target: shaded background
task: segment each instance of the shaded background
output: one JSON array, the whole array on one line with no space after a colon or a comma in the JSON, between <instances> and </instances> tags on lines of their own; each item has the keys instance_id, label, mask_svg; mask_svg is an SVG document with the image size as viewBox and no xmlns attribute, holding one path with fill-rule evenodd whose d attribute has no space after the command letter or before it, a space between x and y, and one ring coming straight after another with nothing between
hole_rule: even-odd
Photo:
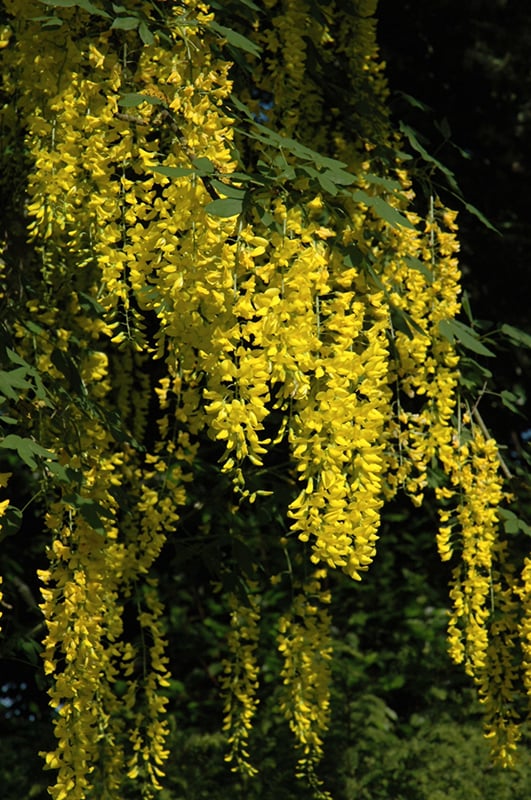
<instances>
[{"instance_id":1,"label":"shaded background","mask_svg":"<svg viewBox=\"0 0 531 800\"><path fill-rule=\"evenodd\" d=\"M475 305L480 313L495 320L502 318L524 326L529 324L529 293L531 288L529 206L529 182L531 174L531 6L524 0L473 0L464 4L454 0L408 1L398 4L390 0L379 0L379 39L391 90L395 117L406 120L427 137L433 153L454 172L467 200L477 206L503 234L498 237L465 213L460 218L463 265L467 274L467 286L473 294ZM453 146L444 143L435 126L445 119L449 123L452 141L469 156L465 159ZM417 113L398 94L404 91L433 109Z\"/></svg>"},{"instance_id":2,"label":"shaded background","mask_svg":"<svg viewBox=\"0 0 531 800\"><path fill-rule=\"evenodd\" d=\"M474 0L464 3L453 0L406 0L402 3L380 0L378 33L382 56L386 62L394 120L403 120L418 132L426 149L453 172L467 202L476 206L500 232L493 233L446 191L447 202L461 211L459 218L463 283L470 298L473 315L487 331L504 322L530 331L531 267L530 183L531 173L531 5L525 0ZM503 356L494 367L497 385L515 392L519 406L527 418L531 382L529 352L508 348L501 342ZM499 402L491 399L491 408L485 412L498 437L514 447L516 437L526 430L526 418L519 423L504 414ZM414 106L402 92L429 107L425 111ZM436 176L444 197L444 176L440 172ZM442 134L450 132L450 142Z\"/></svg>"}]
</instances>

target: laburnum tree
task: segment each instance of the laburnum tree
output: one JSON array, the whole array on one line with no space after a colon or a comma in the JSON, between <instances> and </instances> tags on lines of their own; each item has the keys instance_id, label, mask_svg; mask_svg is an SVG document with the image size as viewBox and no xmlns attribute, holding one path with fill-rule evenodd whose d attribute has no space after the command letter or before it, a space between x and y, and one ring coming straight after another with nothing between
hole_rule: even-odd
<instances>
[{"instance_id":1,"label":"laburnum tree","mask_svg":"<svg viewBox=\"0 0 531 800\"><path fill-rule=\"evenodd\" d=\"M231 621L222 686L229 767L252 776L257 769L248 742L259 700L262 595L271 584L282 589L276 620L281 712L289 723L299 755L298 772L317 796L328 797L316 774L330 717L332 597L337 573L367 581L378 547L382 509L401 491L415 506L438 501L440 526L434 533L441 559L452 563L449 652L476 682L494 750L503 763L511 762L531 689L531 559L513 557L499 520L512 518L500 454L467 390L458 348L489 355L475 330L457 319L461 309L456 214L435 194L415 197L404 148L387 111L387 89L375 37L376 0L317 2L306 0L160 1L4 0L2 24L2 259L0 263L0 419L4 534L15 536L23 514L13 490L10 463L25 466L45 533L47 566L39 571L44 629L42 653L57 744L42 755L55 776L49 792L54 799L152 797L163 784L167 733L168 646L158 584L157 558L168 541L213 564L212 592L217 592ZM191 538L182 521L206 504L202 523ZM257 507L270 511L267 525L257 525Z\"/></svg>"}]
</instances>

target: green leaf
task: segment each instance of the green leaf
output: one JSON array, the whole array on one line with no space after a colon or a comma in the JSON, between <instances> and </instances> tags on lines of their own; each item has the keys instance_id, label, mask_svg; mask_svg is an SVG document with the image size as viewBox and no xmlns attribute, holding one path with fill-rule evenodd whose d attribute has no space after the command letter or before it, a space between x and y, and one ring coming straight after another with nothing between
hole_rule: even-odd
<instances>
[{"instance_id":1,"label":"green leaf","mask_svg":"<svg viewBox=\"0 0 531 800\"><path fill-rule=\"evenodd\" d=\"M221 25L220 25L214 21L210 23L210 28L212 29L226 39L229 45L248 52L254 56L260 56L261 52L261 48L256 44L241 34L231 29Z\"/></svg>"},{"instance_id":2,"label":"green leaf","mask_svg":"<svg viewBox=\"0 0 531 800\"><path fill-rule=\"evenodd\" d=\"M112 514L102 505L91 499L83 497L77 493L64 498L66 502L72 504L94 531L101 535L105 535L105 524L102 518L112 518Z\"/></svg>"},{"instance_id":3,"label":"green leaf","mask_svg":"<svg viewBox=\"0 0 531 800\"><path fill-rule=\"evenodd\" d=\"M465 289L462 296L462 306L465 313L469 321L472 323L474 318L472 312L469 295Z\"/></svg>"},{"instance_id":4,"label":"green leaf","mask_svg":"<svg viewBox=\"0 0 531 800\"><path fill-rule=\"evenodd\" d=\"M325 177L329 180L338 185L350 185L355 182L356 179L354 175L342 169L336 168L332 168L323 173L323 177Z\"/></svg>"},{"instance_id":5,"label":"green leaf","mask_svg":"<svg viewBox=\"0 0 531 800\"><path fill-rule=\"evenodd\" d=\"M414 225L396 209L390 205L380 197L374 197L361 190L357 190L351 195L356 202L360 202L372 208L378 216L394 227L403 226L414 230Z\"/></svg>"},{"instance_id":6,"label":"green leaf","mask_svg":"<svg viewBox=\"0 0 531 800\"><path fill-rule=\"evenodd\" d=\"M47 464L47 468L55 477L60 483L67 483L69 484L74 482L81 483L81 473L69 467L65 467L58 462L53 461Z\"/></svg>"},{"instance_id":7,"label":"green leaf","mask_svg":"<svg viewBox=\"0 0 531 800\"><path fill-rule=\"evenodd\" d=\"M33 667L38 668L41 656L41 646L40 642L32 638L28 639L20 640L20 646L28 661ZM36 704L31 704L37 709ZM32 791L29 793L35 795ZM30 631L30 636L32 635Z\"/></svg>"},{"instance_id":8,"label":"green leaf","mask_svg":"<svg viewBox=\"0 0 531 800\"><path fill-rule=\"evenodd\" d=\"M152 166L153 171L161 174L171 178L179 178L184 176L188 176L194 174L198 174L194 168L186 167L155 166Z\"/></svg>"},{"instance_id":9,"label":"green leaf","mask_svg":"<svg viewBox=\"0 0 531 800\"><path fill-rule=\"evenodd\" d=\"M456 320L444 320L438 323L440 332L449 342L453 343L457 340L466 348L480 355L484 356L493 357L494 353L491 351L480 342L475 331L470 327Z\"/></svg>"},{"instance_id":10,"label":"green leaf","mask_svg":"<svg viewBox=\"0 0 531 800\"><path fill-rule=\"evenodd\" d=\"M70 8L76 6L77 4L76 0L39 0L42 4L47 6L56 7Z\"/></svg>"},{"instance_id":11,"label":"green leaf","mask_svg":"<svg viewBox=\"0 0 531 800\"><path fill-rule=\"evenodd\" d=\"M350 268L354 267L358 267L362 266L365 262L365 257L363 253L358 246L354 245L349 245L345 251L344 262L346 266Z\"/></svg>"},{"instance_id":12,"label":"green leaf","mask_svg":"<svg viewBox=\"0 0 531 800\"><path fill-rule=\"evenodd\" d=\"M154 43L154 37L152 33L144 21L142 21L139 26L139 35L142 42L146 45L150 45Z\"/></svg>"},{"instance_id":13,"label":"green leaf","mask_svg":"<svg viewBox=\"0 0 531 800\"><path fill-rule=\"evenodd\" d=\"M143 102L145 102L145 96L139 93L128 93L121 96L118 101L118 105L125 107L135 107L139 105Z\"/></svg>"},{"instance_id":14,"label":"green leaf","mask_svg":"<svg viewBox=\"0 0 531 800\"><path fill-rule=\"evenodd\" d=\"M225 176L233 180L237 180L241 182L258 183L262 183L259 181L257 176L241 172L232 172Z\"/></svg>"},{"instance_id":15,"label":"green leaf","mask_svg":"<svg viewBox=\"0 0 531 800\"><path fill-rule=\"evenodd\" d=\"M331 170L336 169L344 171L344 168L348 166L347 163L342 161L325 156L320 153L302 145L297 142L294 143L299 147L303 148L307 158L311 160L320 167Z\"/></svg>"},{"instance_id":16,"label":"green leaf","mask_svg":"<svg viewBox=\"0 0 531 800\"><path fill-rule=\"evenodd\" d=\"M531 335L521 329L508 324L503 324L501 327L501 332L508 337L515 343L519 345L531 348Z\"/></svg>"},{"instance_id":17,"label":"green leaf","mask_svg":"<svg viewBox=\"0 0 531 800\"><path fill-rule=\"evenodd\" d=\"M531 527L525 521L520 518L513 512L508 509L499 509L498 514L504 526L505 532L510 535L515 535L520 531L526 535L531 537Z\"/></svg>"},{"instance_id":18,"label":"green leaf","mask_svg":"<svg viewBox=\"0 0 531 800\"><path fill-rule=\"evenodd\" d=\"M411 95L401 91L396 92L413 107L417 108L425 112L430 112L432 109L427 105L421 101Z\"/></svg>"},{"instance_id":19,"label":"green leaf","mask_svg":"<svg viewBox=\"0 0 531 800\"><path fill-rule=\"evenodd\" d=\"M67 380L73 391L80 395L86 395L86 389L75 363L72 358L63 351L55 347L50 356L50 359L53 364L63 375Z\"/></svg>"},{"instance_id":20,"label":"green leaf","mask_svg":"<svg viewBox=\"0 0 531 800\"><path fill-rule=\"evenodd\" d=\"M119 17L115 18L111 26L112 29L131 30L135 29L139 26L140 20L138 17L126 16L128 17Z\"/></svg>"},{"instance_id":21,"label":"green leaf","mask_svg":"<svg viewBox=\"0 0 531 800\"><path fill-rule=\"evenodd\" d=\"M235 95L231 93L230 98L233 105L241 112L251 121L254 122L254 116L248 107Z\"/></svg>"},{"instance_id":22,"label":"green leaf","mask_svg":"<svg viewBox=\"0 0 531 800\"><path fill-rule=\"evenodd\" d=\"M317 179L319 172L315 167L307 164L304 164L299 167L298 171L302 173L307 175L313 179ZM277 160L275 158L274 162Z\"/></svg>"},{"instance_id":23,"label":"green leaf","mask_svg":"<svg viewBox=\"0 0 531 800\"><path fill-rule=\"evenodd\" d=\"M105 308L91 295L85 292L79 291L78 293L78 297L80 301L80 306L85 310L92 310L95 314L100 315L105 313Z\"/></svg>"},{"instance_id":24,"label":"green leaf","mask_svg":"<svg viewBox=\"0 0 531 800\"><path fill-rule=\"evenodd\" d=\"M109 411L100 406L99 411L109 430L117 442L126 443L130 445L139 451L144 452L145 448L126 430L119 414L115 411Z\"/></svg>"},{"instance_id":25,"label":"green leaf","mask_svg":"<svg viewBox=\"0 0 531 800\"><path fill-rule=\"evenodd\" d=\"M216 199L206 205L205 210L212 215L222 217L231 217L239 215L242 211L243 207L243 201L240 199L229 198L227 199Z\"/></svg>"},{"instance_id":26,"label":"green leaf","mask_svg":"<svg viewBox=\"0 0 531 800\"><path fill-rule=\"evenodd\" d=\"M411 127L400 121L399 126L400 130L407 138L411 146L426 162L431 164L444 174L449 186L462 197L462 193L457 183L453 172L439 161L426 150L419 141L415 132Z\"/></svg>"},{"instance_id":27,"label":"green leaf","mask_svg":"<svg viewBox=\"0 0 531 800\"><path fill-rule=\"evenodd\" d=\"M322 189L329 194L333 196L337 196L338 190L337 185L331 180L327 177L328 173L323 173L317 172L317 178Z\"/></svg>"},{"instance_id":28,"label":"green leaf","mask_svg":"<svg viewBox=\"0 0 531 800\"><path fill-rule=\"evenodd\" d=\"M7 347L5 352L10 361L13 363L23 366L26 372L27 376L33 378L34 384L32 387L35 393L36 398L45 402L47 407L51 407L51 403L49 402L47 393L39 373L36 369L30 366L25 360L9 347Z\"/></svg>"},{"instance_id":29,"label":"green leaf","mask_svg":"<svg viewBox=\"0 0 531 800\"><path fill-rule=\"evenodd\" d=\"M485 215L481 212L473 205L469 203L462 201L464 206L468 212L475 216L486 227L501 236L501 232L489 221Z\"/></svg>"},{"instance_id":30,"label":"green leaf","mask_svg":"<svg viewBox=\"0 0 531 800\"><path fill-rule=\"evenodd\" d=\"M31 20L35 22L41 22L41 26L46 29L56 29L62 26L63 22L62 18L55 16L44 16L32 17Z\"/></svg>"},{"instance_id":31,"label":"green leaf","mask_svg":"<svg viewBox=\"0 0 531 800\"><path fill-rule=\"evenodd\" d=\"M406 256L404 259L408 266L421 272L428 281L433 282L433 276L432 272L426 264L419 259L413 256Z\"/></svg>"},{"instance_id":32,"label":"green leaf","mask_svg":"<svg viewBox=\"0 0 531 800\"><path fill-rule=\"evenodd\" d=\"M95 14L109 19L112 17L105 11L97 7L90 2L90 0L78 0L76 3L77 6L83 9L92 14Z\"/></svg>"},{"instance_id":33,"label":"green leaf","mask_svg":"<svg viewBox=\"0 0 531 800\"><path fill-rule=\"evenodd\" d=\"M163 105L162 99L148 94L132 92L122 95L118 101L118 104L122 107L135 107L144 102L146 102L152 105Z\"/></svg>"},{"instance_id":34,"label":"green leaf","mask_svg":"<svg viewBox=\"0 0 531 800\"><path fill-rule=\"evenodd\" d=\"M369 183L373 185L380 186L395 194L403 190L403 188L400 182L387 178L384 178L380 176L374 175L371 173L367 173L364 177Z\"/></svg>"},{"instance_id":35,"label":"green leaf","mask_svg":"<svg viewBox=\"0 0 531 800\"><path fill-rule=\"evenodd\" d=\"M25 326L28 330L36 335L40 335L44 334L44 329L39 325L30 320L25 322Z\"/></svg>"},{"instance_id":36,"label":"green leaf","mask_svg":"<svg viewBox=\"0 0 531 800\"><path fill-rule=\"evenodd\" d=\"M29 372L30 365L15 351L8 347L6 349L6 353L11 363L12 363L24 366Z\"/></svg>"},{"instance_id":37,"label":"green leaf","mask_svg":"<svg viewBox=\"0 0 531 800\"><path fill-rule=\"evenodd\" d=\"M278 133L255 121L251 114L252 127L249 131L238 129L237 130L248 137L272 146L277 150L283 151L287 152L303 161L311 162L318 167L329 169L338 169L343 171L347 164L341 161L324 156L290 137L286 137Z\"/></svg>"},{"instance_id":38,"label":"green leaf","mask_svg":"<svg viewBox=\"0 0 531 800\"><path fill-rule=\"evenodd\" d=\"M255 206L256 211L260 220L264 226L269 228L274 225L274 218L272 214L267 210L262 207L263 206L257 205L259 206Z\"/></svg>"},{"instance_id":39,"label":"green leaf","mask_svg":"<svg viewBox=\"0 0 531 800\"><path fill-rule=\"evenodd\" d=\"M282 181L280 182L286 183L292 181L296 178L296 171L293 166L292 167L281 154L278 158L274 159L273 163L278 166L278 170L275 175L276 182Z\"/></svg>"},{"instance_id":40,"label":"green leaf","mask_svg":"<svg viewBox=\"0 0 531 800\"><path fill-rule=\"evenodd\" d=\"M521 409L517 405L519 398L516 394L508 390L502 390L500 394L501 399L504 406L505 406L515 413L520 414L522 413Z\"/></svg>"},{"instance_id":41,"label":"green leaf","mask_svg":"<svg viewBox=\"0 0 531 800\"><path fill-rule=\"evenodd\" d=\"M214 165L210 159L206 157L199 157L194 159L193 159L192 163L199 173L206 175L211 175L215 173L216 169Z\"/></svg>"},{"instance_id":42,"label":"green leaf","mask_svg":"<svg viewBox=\"0 0 531 800\"><path fill-rule=\"evenodd\" d=\"M95 6L88 0L40 0L38 1L47 6L53 7L68 8L77 7L81 8L89 13L104 17L109 19L112 17L105 11Z\"/></svg>"},{"instance_id":43,"label":"green leaf","mask_svg":"<svg viewBox=\"0 0 531 800\"><path fill-rule=\"evenodd\" d=\"M163 106L165 105L164 101L160 99L161 98L154 95L150 95L150 94L146 92L143 96L148 103L155 106Z\"/></svg>"},{"instance_id":44,"label":"green leaf","mask_svg":"<svg viewBox=\"0 0 531 800\"><path fill-rule=\"evenodd\" d=\"M395 329L400 331L409 337L409 339L413 338L414 332L423 337L427 335L426 333L413 318L413 317L404 310L391 305L390 309L392 322Z\"/></svg>"},{"instance_id":45,"label":"green leaf","mask_svg":"<svg viewBox=\"0 0 531 800\"><path fill-rule=\"evenodd\" d=\"M211 179L210 184L218 194L222 194L229 198L239 199L243 199L247 190L223 182L216 179ZM231 175L226 177L232 177Z\"/></svg>"},{"instance_id":46,"label":"green leaf","mask_svg":"<svg viewBox=\"0 0 531 800\"><path fill-rule=\"evenodd\" d=\"M463 204L466 210L478 219L489 229L501 235L499 230L474 206L464 200L462 191L458 184L452 171L430 154L421 144L414 130L409 126L402 122L399 125L401 131L407 138L411 146L427 163L431 164L445 176L447 183L451 190L451 194Z\"/></svg>"},{"instance_id":47,"label":"green leaf","mask_svg":"<svg viewBox=\"0 0 531 800\"><path fill-rule=\"evenodd\" d=\"M463 355L459 364L464 368L460 371L459 380L460 384L466 387L476 394L478 387L478 373L485 380L490 380L493 376L492 371L477 361L470 356ZM470 378L466 377L468 374Z\"/></svg>"},{"instance_id":48,"label":"green leaf","mask_svg":"<svg viewBox=\"0 0 531 800\"><path fill-rule=\"evenodd\" d=\"M253 11L259 13L261 9L251 0L238 0L238 4L242 5L247 7ZM217 2L217 0L213 0L209 4L210 7L219 11L224 10L224 0L221 0L221 2Z\"/></svg>"},{"instance_id":49,"label":"green leaf","mask_svg":"<svg viewBox=\"0 0 531 800\"><path fill-rule=\"evenodd\" d=\"M33 440L25 437L21 437L15 434L10 434L0 441L0 448L16 450L20 458L29 468L33 470L37 469L38 465L35 460L35 456L50 459L57 459L57 455L47 450L38 444Z\"/></svg>"},{"instance_id":50,"label":"green leaf","mask_svg":"<svg viewBox=\"0 0 531 800\"><path fill-rule=\"evenodd\" d=\"M365 261L364 266L366 270L371 277L377 287L387 295L387 291L386 291L385 287L380 278L376 273L372 265L369 261Z\"/></svg>"},{"instance_id":51,"label":"green leaf","mask_svg":"<svg viewBox=\"0 0 531 800\"><path fill-rule=\"evenodd\" d=\"M31 389L33 385L26 380L26 370L23 366L16 369L8 371L0 370L0 392L7 398L16 402L19 398L20 393L15 390L18 389Z\"/></svg>"},{"instance_id":52,"label":"green leaf","mask_svg":"<svg viewBox=\"0 0 531 800\"><path fill-rule=\"evenodd\" d=\"M23 518L21 510L14 506L10 505L5 511L3 516L0 519L0 542L5 538L18 532L21 526Z\"/></svg>"}]
</instances>

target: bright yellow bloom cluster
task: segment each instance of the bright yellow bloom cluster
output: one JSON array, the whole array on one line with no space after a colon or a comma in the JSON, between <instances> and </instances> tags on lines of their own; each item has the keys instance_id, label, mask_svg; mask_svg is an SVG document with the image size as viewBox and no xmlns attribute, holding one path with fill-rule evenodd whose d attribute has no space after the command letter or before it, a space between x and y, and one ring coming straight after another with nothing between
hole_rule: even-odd
<instances>
[{"instance_id":1,"label":"bright yellow bloom cluster","mask_svg":"<svg viewBox=\"0 0 531 800\"><path fill-rule=\"evenodd\" d=\"M0 302L3 301L6 294L6 265L2 255L0 255ZM0 534L3 529L3 524L2 519L5 515L10 503L9 497L4 499L0 499ZM11 477L11 473L0 473L0 489L7 487L8 480ZM3 594L1 588L2 581L3 579L1 574L0 577L0 621L3 614L2 609ZM0 254L4 251L5 242L0 239Z\"/></svg>"},{"instance_id":2,"label":"bright yellow bloom cluster","mask_svg":"<svg viewBox=\"0 0 531 800\"><path fill-rule=\"evenodd\" d=\"M338 143L343 137L357 148L362 138L371 142L384 131L386 115L384 103L388 91L383 76L383 65L376 60L378 54L375 35L376 21L374 17L377 0L358 0L347 13L339 14L334 2L321 4L318 15L312 14L307 0L265 0L266 18L257 29L256 40L263 49L263 56L255 68L256 84L274 100L267 104L265 113L274 127L318 149L329 151L331 142ZM349 89L338 93L337 104L325 103L323 77L320 61L333 75L341 64L341 72L356 77Z\"/></svg>"},{"instance_id":3,"label":"bright yellow bloom cluster","mask_svg":"<svg viewBox=\"0 0 531 800\"><path fill-rule=\"evenodd\" d=\"M349 323L354 330L363 325L363 312L353 307L345 309L344 298L323 303L324 326L331 321L339 342L326 349L330 352L316 362L321 376L305 401L303 408L295 414L290 430L293 452L304 488L290 506L289 514L294 520L292 528L303 542L312 538L314 563L324 562L332 567L340 567L352 577L359 580L361 571L367 569L374 555L382 501L382 444L385 415L390 399L385 387L387 351L384 324L377 320L364 332L354 336L355 347L348 335ZM343 347L347 338L350 347Z\"/></svg>"},{"instance_id":4,"label":"bright yellow bloom cluster","mask_svg":"<svg viewBox=\"0 0 531 800\"><path fill-rule=\"evenodd\" d=\"M466 671L475 681L484 710L486 736L491 740L493 756L504 766L512 765L517 742L520 737L519 683L522 675L526 691L528 669L526 657L528 596L525 587L528 576L525 567L523 573L523 586L519 589L507 557L507 545L500 540L498 510L505 497L503 489L498 450L494 441L486 436L481 425L471 423L468 415L464 415L460 429L456 433L451 447L442 458L450 474L450 485L436 491L448 506L440 511L441 522L437 542L441 559L448 560L457 552L460 562L453 568L453 582L450 594L452 605L448 627L449 651L455 663L463 663ZM519 638L522 644L523 664L519 664ZM519 620L522 607L524 611L523 620Z\"/></svg>"},{"instance_id":5,"label":"bright yellow bloom cluster","mask_svg":"<svg viewBox=\"0 0 531 800\"><path fill-rule=\"evenodd\" d=\"M424 489L427 484L427 469L435 454L440 458L445 469L449 469L452 458L453 416L456 404L456 389L458 381L457 358L454 347L443 334L441 323L454 318L459 309L459 272L455 255L458 248L455 232L455 214L440 207L432 206L423 239L419 243L412 235L401 237L384 279L392 304L406 329L394 331L394 344L396 355L397 411L392 424L397 443L394 464L397 473L389 478L393 490L402 485L418 506L422 502Z\"/></svg>"},{"instance_id":6,"label":"bright yellow bloom cluster","mask_svg":"<svg viewBox=\"0 0 531 800\"><path fill-rule=\"evenodd\" d=\"M0 489L6 488L10 477L11 477L12 473L0 473ZM9 505L9 498L0 501L0 532L1 530L1 517L3 517Z\"/></svg>"},{"instance_id":7,"label":"bright yellow bloom cluster","mask_svg":"<svg viewBox=\"0 0 531 800\"><path fill-rule=\"evenodd\" d=\"M138 619L141 628L145 651L143 656L150 667L143 684L144 703L137 712L128 734L132 749L132 755L127 759L128 777L143 786L144 797L152 794L152 788L159 791L162 787L159 781L165 774L163 768L169 752L165 747L168 727L164 717L167 700L162 692L169 686L170 675L167 669L168 658L165 654L166 645L161 624L163 609L157 594L155 579L147 579L143 598L145 609L139 614ZM134 674L132 663L133 649L128 647L123 657L129 665L125 671L126 677ZM136 681L129 683L126 702L128 706L133 707Z\"/></svg>"},{"instance_id":8,"label":"bright yellow bloom cluster","mask_svg":"<svg viewBox=\"0 0 531 800\"><path fill-rule=\"evenodd\" d=\"M524 610L520 626L520 633L521 645L523 653L523 678L525 687L530 698L531 698L531 560L528 556L524 561L524 565L521 576L521 585L518 590L518 594Z\"/></svg>"},{"instance_id":9,"label":"bright yellow bloom cluster","mask_svg":"<svg viewBox=\"0 0 531 800\"><path fill-rule=\"evenodd\" d=\"M503 498L498 452L494 441L486 438L478 426L474 425L470 431L461 431L462 441L456 443L451 478L458 496L458 503L454 518L444 523L437 539L442 558L446 558L452 547L452 535L459 543L460 563L455 572L455 581L451 593L453 609L449 624L450 651L452 656L458 663L463 662L468 673L475 676L484 668L488 644L488 621L490 614L489 604L492 580L493 553L497 538L498 515L497 511Z\"/></svg>"},{"instance_id":10,"label":"bright yellow bloom cluster","mask_svg":"<svg viewBox=\"0 0 531 800\"><path fill-rule=\"evenodd\" d=\"M48 401L35 401L35 415L30 424L42 443L59 457L45 472L50 505L45 521L50 531L49 568L41 571L43 610L48 630L44 643L44 668L54 679L49 698L55 713L56 750L46 754L46 764L57 772L53 798L119 797L127 774L145 798L158 789L166 756L163 688L168 685L164 638L160 618L163 610L147 575L166 537L178 520L178 508L184 501L182 465L191 461L194 450L183 433L174 432L153 444L153 452L143 453L135 440L144 438L151 387L145 364L149 350L136 302L131 304L132 264L118 269L127 234L125 187L126 174L136 175L138 151L133 128L143 122L120 121L117 100L123 81L133 81L127 58L109 47L110 31L88 33L83 12L66 8L61 32L44 31L30 19L32 8L12 2L7 10L14 15L15 46L5 51L33 165L28 184L29 230L39 265L31 290L37 294L19 312L16 327L19 351L45 376L47 396L63 406L61 415L46 414ZM123 621L126 606L136 607L140 638L131 639ZM116 694L116 687L123 678L129 681L125 699ZM137 587L139 579L147 583L142 593ZM35 3L34 17L43 9Z\"/></svg>"},{"instance_id":11,"label":"bright yellow bloom cluster","mask_svg":"<svg viewBox=\"0 0 531 800\"><path fill-rule=\"evenodd\" d=\"M284 684L284 689L280 707L288 721L298 747L303 751L298 763L299 775L308 777L311 784L318 788L315 773L315 768L322 755L322 737L328 727L330 712L330 664L332 656L332 647L330 635L331 617L327 608L331 598L330 591L322 586L328 576L326 569L318 569L306 582L294 599L291 610L279 620L278 647L284 661L281 674ZM326 798L329 794L319 791L318 796Z\"/></svg>"},{"instance_id":12,"label":"bright yellow bloom cluster","mask_svg":"<svg viewBox=\"0 0 531 800\"><path fill-rule=\"evenodd\" d=\"M520 642L524 650L525 626L519 619L521 612L518 596L518 588L513 569L508 563L505 543L497 543L493 553L495 565L491 572L489 636L484 667L477 669L474 675L485 716L485 735L490 741L494 760L504 766L512 766L515 761L515 750L521 735L521 716L522 712L521 675L522 670L525 684L525 662L520 666Z\"/></svg>"},{"instance_id":13,"label":"bright yellow bloom cluster","mask_svg":"<svg viewBox=\"0 0 531 800\"><path fill-rule=\"evenodd\" d=\"M221 679L221 683L225 698L223 729L227 732L229 749L226 759L232 766L233 771L237 770L251 776L258 772L251 762L248 750L248 741L258 702L257 694L259 670L256 653L259 638L260 600L255 587L251 586L251 590L243 600L232 593L228 598L228 606L231 612L228 645L230 656L224 663L224 672Z\"/></svg>"},{"instance_id":14,"label":"bright yellow bloom cluster","mask_svg":"<svg viewBox=\"0 0 531 800\"><path fill-rule=\"evenodd\" d=\"M309 83L306 73L307 41L326 41L326 31L308 11L307 3L303 0L286 0L280 3L275 0L268 0L265 4L271 19L271 27L259 32L258 40L264 49L263 70L268 76L267 90L275 97L275 104L269 113L278 120L283 131L291 136L295 130L299 134L302 127L321 122L314 114L320 100L315 101L315 96L319 97L322 91L315 82ZM282 109L282 116L278 115L277 107ZM256 80L260 83L260 72Z\"/></svg>"}]
</instances>

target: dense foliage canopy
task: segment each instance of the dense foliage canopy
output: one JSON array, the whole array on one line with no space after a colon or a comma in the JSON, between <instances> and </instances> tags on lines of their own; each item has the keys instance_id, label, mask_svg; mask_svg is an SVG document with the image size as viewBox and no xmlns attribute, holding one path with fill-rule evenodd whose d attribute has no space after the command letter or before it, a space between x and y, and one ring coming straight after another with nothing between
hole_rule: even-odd
<instances>
[{"instance_id":1,"label":"dense foliage canopy","mask_svg":"<svg viewBox=\"0 0 531 800\"><path fill-rule=\"evenodd\" d=\"M489 433L478 404L496 336L474 320L462 292L456 213L446 203L463 199L451 171L427 151L412 125L395 123L376 40L375 1L318 3L302 0L203 2L4 0L1 37L3 70L1 130L2 259L0 263L0 512L5 553L3 614L6 673L3 688L11 717L45 731L41 749L55 799L212 796L204 776L183 771L164 789L176 751L184 763L188 748L225 750L226 771L211 773L220 786L233 769L244 797L270 796L260 771L286 765L284 724L295 744L294 770L303 796L348 792L336 779L323 786L317 768L345 724L338 707L348 708L350 733L363 730L372 747L344 751L358 796L377 796L368 756L398 717L429 697L449 702L460 682L419 685L406 710L400 690L415 670L415 640L438 671L445 652L440 633L447 627L449 653L475 683L494 758L510 765L527 713L531 681L531 564L524 545L530 530L516 510L514 468ZM408 633L396 637L404 662L398 671L378 655L378 643L405 620ZM527 344L526 333L505 324L506 341ZM447 623L440 587L449 582L450 612ZM22 652L29 677L16 675ZM505 389L505 404L514 405L516 395ZM446 736L443 717L434 735Z\"/></svg>"}]
</instances>

